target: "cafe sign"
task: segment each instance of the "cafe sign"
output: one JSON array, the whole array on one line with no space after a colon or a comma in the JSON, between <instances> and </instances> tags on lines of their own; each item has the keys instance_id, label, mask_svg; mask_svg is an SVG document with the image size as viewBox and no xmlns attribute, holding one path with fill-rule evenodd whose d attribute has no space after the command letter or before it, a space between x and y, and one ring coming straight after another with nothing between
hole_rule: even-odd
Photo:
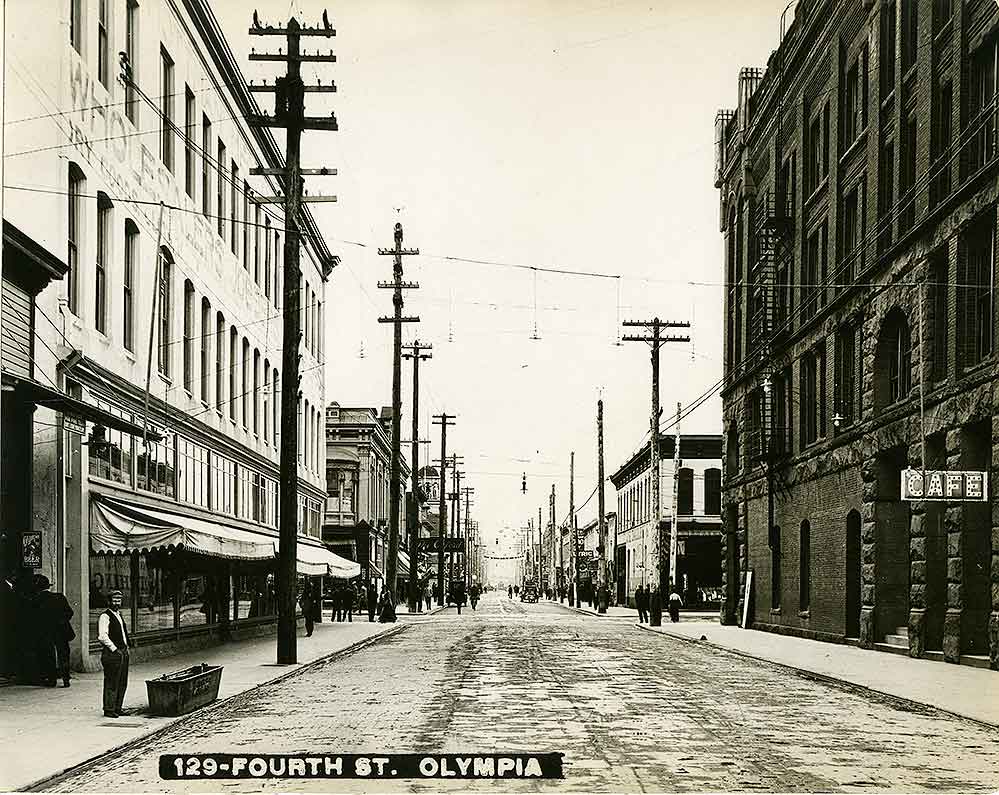
<instances>
[{"instance_id":1,"label":"cafe sign","mask_svg":"<svg viewBox=\"0 0 999 795\"><path fill-rule=\"evenodd\" d=\"M988 486L987 471L946 471L906 469L901 474L902 500L921 501L988 501Z\"/></svg>"}]
</instances>

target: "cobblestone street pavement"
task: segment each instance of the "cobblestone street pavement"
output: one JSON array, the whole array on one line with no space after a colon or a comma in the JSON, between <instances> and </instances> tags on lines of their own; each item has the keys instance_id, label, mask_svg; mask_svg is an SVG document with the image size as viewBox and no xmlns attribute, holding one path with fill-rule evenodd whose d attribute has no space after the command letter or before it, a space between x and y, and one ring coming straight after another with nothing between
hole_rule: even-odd
<instances>
[{"instance_id":1,"label":"cobblestone street pavement","mask_svg":"<svg viewBox=\"0 0 999 795\"><path fill-rule=\"evenodd\" d=\"M443 789L482 791L859 791L993 790L999 781L999 732L925 708L915 712L888 700L817 682L763 663L638 630L629 622L600 620L544 603L527 605L508 601L505 594L488 594L477 610L407 618L405 631L351 655L326 662L197 715L117 754L113 761L52 783L53 789L103 791L433 791ZM157 766L159 753L264 752L285 753L496 752L553 751L565 753L565 781L343 780L160 781Z\"/></svg>"}]
</instances>

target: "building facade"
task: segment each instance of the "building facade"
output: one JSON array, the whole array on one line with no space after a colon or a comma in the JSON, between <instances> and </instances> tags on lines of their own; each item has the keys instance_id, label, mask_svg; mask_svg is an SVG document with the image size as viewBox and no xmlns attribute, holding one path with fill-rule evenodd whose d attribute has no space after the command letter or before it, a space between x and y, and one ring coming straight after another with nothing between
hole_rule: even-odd
<instances>
[{"instance_id":1,"label":"building facade","mask_svg":"<svg viewBox=\"0 0 999 795\"><path fill-rule=\"evenodd\" d=\"M999 522L993 485L986 501L910 501L902 499L901 480L905 469L980 471L994 484L999 462L996 383L995 232L997 216L996 79L999 8L986 0L891 0L836 2L801 0L766 69L742 69L737 107L716 117L716 176L725 244L726 318L724 410L725 449L725 621L741 620L748 593L751 626L932 658L996 666L999 658Z\"/></svg>"},{"instance_id":2,"label":"building facade","mask_svg":"<svg viewBox=\"0 0 999 795\"><path fill-rule=\"evenodd\" d=\"M3 358L4 390L34 403L30 507L16 524L4 524L3 574L15 577L42 572L68 597L75 612L74 665L94 667L97 618L111 589L122 589L139 657L253 630L272 621L278 501L281 358L284 223L275 205L253 205L252 195L281 193L274 179L250 176L251 169L283 166L275 138L245 120L260 112L209 8L203 0L124 2L68 0L42 15L30 2L13 5L7 11L5 165L5 224L64 263L65 277L36 294L31 337L11 343L33 364L33 375L16 370L14 359ZM318 541L325 488L322 439L324 290L334 261L307 213L301 284L303 330L299 422L299 547L317 563L299 568L318 574L325 551ZM40 534L42 557L29 567L17 555L15 534ZM173 531L138 547L125 528L173 527Z\"/></svg>"},{"instance_id":3,"label":"building facade","mask_svg":"<svg viewBox=\"0 0 999 795\"><path fill-rule=\"evenodd\" d=\"M659 440L660 466L660 496L662 509L661 548L663 591L669 580L668 567L674 489L677 497L677 523L678 531L676 581L686 606L694 607L717 602L714 591L721 589L721 471L722 437L718 435L682 435L680 442L680 466L675 484L673 469L676 437L662 435ZM648 564L655 531L655 521L653 515L651 457L650 445L646 444L616 471L610 477L617 490L617 538L614 554L615 587L618 604L634 604L634 594L639 586L657 587Z\"/></svg>"},{"instance_id":4,"label":"building facade","mask_svg":"<svg viewBox=\"0 0 999 795\"><path fill-rule=\"evenodd\" d=\"M339 403L333 402L327 406L325 414L326 498L322 529L323 542L334 552L358 563L365 582L374 581L380 590L384 580L389 534L392 434L391 409L341 407ZM400 491L405 499L401 500L398 578L404 581L409 575L408 535L406 531L405 504L408 494L410 465L400 457Z\"/></svg>"}]
</instances>

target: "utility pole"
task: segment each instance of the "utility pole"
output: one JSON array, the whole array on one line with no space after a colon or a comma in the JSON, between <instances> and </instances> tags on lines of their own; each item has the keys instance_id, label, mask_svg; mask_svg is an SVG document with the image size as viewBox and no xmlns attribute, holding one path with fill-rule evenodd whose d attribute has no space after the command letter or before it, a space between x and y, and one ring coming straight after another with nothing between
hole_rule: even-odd
<instances>
[{"instance_id":1,"label":"utility pole","mask_svg":"<svg viewBox=\"0 0 999 795\"><path fill-rule=\"evenodd\" d=\"M419 316L406 317L402 315L403 304L402 289L418 289L418 283L403 281L402 257L408 255L419 255L419 249L406 249L402 247L403 227L398 221L394 227L394 248L378 248L378 255L393 256L393 281L377 283L379 289L393 289L394 316L390 317L379 317L378 323L392 323L394 332L393 345L393 403L390 502L389 545L385 574L392 598L396 601L396 582L398 561L400 496L401 390L401 323L419 322Z\"/></svg>"},{"instance_id":2,"label":"utility pole","mask_svg":"<svg viewBox=\"0 0 999 795\"><path fill-rule=\"evenodd\" d=\"M445 536L446 518L446 483L445 474L447 457L446 456L446 427L454 425L455 416L444 413L432 416L432 424L441 426L441 443L439 505L438 528L438 606L443 606L445 597L444 590L444 563L443 540Z\"/></svg>"},{"instance_id":3,"label":"utility pole","mask_svg":"<svg viewBox=\"0 0 999 795\"><path fill-rule=\"evenodd\" d=\"M572 580L574 588L574 599L576 607L580 607L579 588L579 552L577 546L577 537L574 507L574 450L570 454L569 512L570 554L570 565L572 572Z\"/></svg>"},{"instance_id":4,"label":"utility pole","mask_svg":"<svg viewBox=\"0 0 999 795\"><path fill-rule=\"evenodd\" d=\"M454 540L460 536L461 528L461 481L465 474L458 470L458 456L452 453L452 475L454 483L454 490L452 494L454 504L453 519L451 536ZM449 581L448 586L452 589L455 578L456 554L453 550L449 557Z\"/></svg>"},{"instance_id":5,"label":"utility pole","mask_svg":"<svg viewBox=\"0 0 999 795\"><path fill-rule=\"evenodd\" d=\"M604 478L603 418L603 403L601 398L597 405L598 466L598 578L597 607L598 613L606 613L608 605L607 563L606 556L606 529Z\"/></svg>"},{"instance_id":6,"label":"utility pole","mask_svg":"<svg viewBox=\"0 0 999 795\"><path fill-rule=\"evenodd\" d=\"M469 529L470 531L470 524L469 519L471 502L470 501L470 495L475 492L473 487L466 487L461 490L465 497L464 539L465 542L464 563L466 587L471 587L471 576L470 557L471 551Z\"/></svg>"},{"instance_id":7,"label":"utility pole","mask_svg":"<svg viewBox=\"0 0 999 795\"><path fill-rule=\"evenodd\" d=\"M651 568L653 579L653 589L650 600L649 618L651 626L660 626L662 615L662 577L660 555L660 540L662 516L660 489L660 470L658 422L661 411L659 405L659 352L662 345L668 342L690 342L689 336L662 336L662 330L669 328L689 328L691 323L684 321L662 321L657 317L650 321L624 321L623 326L644 328L647 333L642 335L624 335L622 341L645 342L651 345L652 379L652 410L650 422L650 445L652 484L653 516L654 525L651 548L648 561L643 561L647 568Z\"/></svg>"},{"instance_id":8,"label":"utility pole","mask_svg":"<svg viewBox=\"0 0 999 795\"><path fill-rule=\"evenodd\" d=\"M675 445L673 467L673 485L671 519L669 574L670 581L675 587L679 587L677 580L678 520L678 497L679 471L682 464L681 459L681 442L680 425L682 405L678 401L677 406L677 417L675 427Z\"/></svg>"},{"instance_id":9,"label":"utility pole","mask_svg":"<svg viewBox=\"0 0 999 795\"><path fill-rule=\"evenodd\" d=\"M558 568L556 574L556 588L558 592L559 602L563 601L563 588L564 569L563 548L561 538L561 528L557 527L555 500L555 484L552 484L552 488L550 500L550 508L554 542L557 548Z\"/></svg>"},{"instance_id":10,"label":"utility pole","mask_svg":"<svg viewBox=\"0 0 999 795\"><path fill-rule=\"evenodd\" d=\"M403 346L407 352L402 358L413 360L413 385L411 463L411 480L412 498L407 523L409 530L410 570L408 597L408 605L411 613L417 612L418 604L418 574L419 552L418 548L419 528L419 442L419 361L432 358L432 344L422 344L417 340L412 344Z\"/></svg>"},{"instance_id":11,"label":"utility pole","mask_svg":"<svg viewBox=\"0 0 999 795\"><path fill-rule=\"evenodd\" d=\"M305 117L304 112L304 84L301 78L302 61L334 63L337 57L332 54L301 54L300 41L302 36L336 36L323 11L324 27L304 28L292 17L285 28L261 26L255 12L249 34L259 36L282 36L287 38L287 55L250 52L250 61L286 62L286 75L277 78L274 86L251 86L251 91L273 91L275 95L275 115L254 115L247 118L250 126L286 128L286 153L284 167L251 169L251 174L278 177L284 190L284 197L249 197L253 203L283 203L286 229L284 248L284 294L282 352L280 482L279 549L277 576L278 626L277 641L277 664L295 664L297 660L296 594L297 578L298 431L299 371L301 328L300 305L300 238L301 208L303 201L336 201L332 196L303 197L304 189L300 156L302 131L307 129L337 131L336 117ZM328 86L310 86L309 91L321 93L337 91L332 83ZM322 169L306 169L307 173L320 173Z\"/></svg>"},{"instance_id":12,"label":"utility pole","mask_svg":"<svg viewBox=\"0 0 999 795\"><path fill-rule=\"evenodd\" d=\"M538 587L540 592L544 589L543 581L544 572L543 565L543 535L542 512L541 506L538 506L538 513Z\"/></svg>"}]
</instances>

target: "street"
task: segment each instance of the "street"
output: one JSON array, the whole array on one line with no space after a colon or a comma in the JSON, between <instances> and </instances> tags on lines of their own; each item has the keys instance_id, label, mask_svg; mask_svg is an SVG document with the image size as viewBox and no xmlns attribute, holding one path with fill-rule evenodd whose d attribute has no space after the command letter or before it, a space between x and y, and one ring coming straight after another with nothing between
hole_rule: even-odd
<instances>
[{"instance_id":1,"label":"street","mask_svg":"<svg viewBox=\"0 0 999 795\"><path fill-rule=\"evenodd\" d=\"M258 780L198 782L197 790L396 791L468 790L691 791L991 790L999 778L999 741L994 730L926 708L910 712L888 699L816 682L783 669L640 630L628 619L587 617L547 602L526 605L491 591L477 609L404 619L405 630L348 656L319 663L277 683L245 693L118 752L112 762L52 781L51 790L124 791L189 791L194 782L159 780L157 762L160 753L356 753L552 751L565 753L565 781L357 780Z\"/></svg>"}]
</instances>

